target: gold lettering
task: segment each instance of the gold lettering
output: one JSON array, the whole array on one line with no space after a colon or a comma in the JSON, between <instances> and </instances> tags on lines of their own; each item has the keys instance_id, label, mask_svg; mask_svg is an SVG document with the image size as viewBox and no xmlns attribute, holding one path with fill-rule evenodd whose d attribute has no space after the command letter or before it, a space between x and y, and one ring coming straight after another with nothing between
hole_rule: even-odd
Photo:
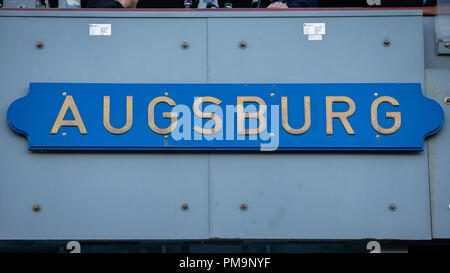
<instances>
[{"instance_id":1,"label":"gold lettering","mask_svg":"<svg viewBox=\"0 0 450 273\"><path fill-rule=\"evenodd\" d=\"M240 135L256 135L262 133L266 128L267 124L266 120L264 116L265 112L266 112L267 106L264 101L260 98L255 96L249 96L241 97L237 96L237 133ZM244 102L254 102L258 104L259 108L258 112L244 112ZM245 119L258 119L260 124L258 128L254 129L245 129Z\"/></svg>"},{"instance_id":2,"label":"gold lettering","mask_svg":"<svg viewBox=\"0 0 450 273\"><path fill-rule=\"evenodd\" d=\"M354 101L348 97L344 96L326 96L326 125L327 135L333 135L333 119L338 118L341 122L349 135L354 135L355 133L347 119L349 117L355 113L356 107ZM345 112L333 112L332 107L334 102L343 102L349 104L349 109Z\"/></svg>"},{"instance_id":3,"label":"gold lettering","mask_svg":"<svg viewBox=\"0 0 450 273\"><path fill-rule=\"evenodd\" d=\"M310 97L305 95L304 100L304 104L305 122L303 126L299 129L294 129L289 125L288 118L288 104L287 97L281 97L281 101L282 121L282 125L285 130L289 133L295 135L300 135L304 133L309 130L311 123L311 114Z\"/></svg>"},{"instance_id":4,"label":"gold lettering","mask_svg":"<svg viewBox=\"0 0 450 273\"><path fill-rule=\"evenodd\" d=\"M383 96L378 98L372 103L371 108L371 122L374 129L378 132L382 134L392 134L398 131L401 125L401 113L399 112L386 112L386 118L394 118L394 125L390 128L383 128L379 125L378 120L378 105L384 102L388 102L392 104L394 106L398 106L400 105L397 100L391 97L387 96Z\"/></svg>"},{"instance_id":5,"label":"gold lettering","mask_svg":"<svg viewBox=\"0 0 450 273\"><path fill-rule=\"evenodd\" d=\"M174 101L168 97L161 96L156 98L151 101L148 107L148 122L150 129L154 132L158 134L168 134L170 133L176 128L177 124L177 113L171 112L163 112L163 118L169 118L172 120L171 121L170 125L166 128L162 129L156 126L154 119L154 109L156 105L162 102L166 103L170 106L174 106L176 105Z\"/></svg>"},{"instance_id":6,"label":"gold lettering","mask_svg":"<svg viewBox=\"0 0 450 273\"><path fill-rule=\"evenodd\" d=\"M78 127L79 131L83 135L87 134L87 131L85 127L77 107L73 99L73 97L68 95L69 96L66 96L63 104L52 128L50 133L53 134L57 134L60 128L61 127L65 126L72 127ZM63 120L66 115L68 109L70 109L74 118L74 120Z\"/></svg>"},{"instance_id":7,"label":"gold lettering","mask_svg":"<svg viewBox=\"0 0 450 273\"><path fill-rule=\"evenodd\" d=\"M202 112L199 108L202 103L205 102L210 102L219 105L223 102L222 101L214 97L206 96L205 97L201 97L196 99L193 104L193 110L195 115L203 119L212 119L215 123L215 124L214 128L210 129L204 129L200 127L196 126L192 129L196 132L205 135L212 135L218 132L222 129L222 120L219 116L214 113L206 113Z\"/></svg>"},{"instance_id":8,"label":"gold lettering","mask_svg":"<svg viewBox=\"0 0 450 273\"><path fill-rule=\"evenodd\" d=\"M110 123L110 96L104 96L103 118L103 123L106 130L113 134L123 134L129 131L132 126L133 120L133 97L131 96L127 96L126 101L126 122L125 126L119 129L112 127Z\"/></svg>"}]
</instances>

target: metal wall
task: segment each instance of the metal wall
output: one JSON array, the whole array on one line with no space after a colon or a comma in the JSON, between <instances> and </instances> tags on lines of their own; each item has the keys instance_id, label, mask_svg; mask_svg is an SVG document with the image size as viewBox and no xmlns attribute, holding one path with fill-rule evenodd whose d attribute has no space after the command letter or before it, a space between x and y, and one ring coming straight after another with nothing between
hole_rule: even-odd
<instances>
[{"instance_id":1,"label":"metal wall","mask_svg":"<svg viewBox=\"0 0 450 273\"><path fill-rule=\"evenodd\" d=\"M435 22L434 17L424 17L425 56L426 88L428 97L433 99L440 103L445 113L446 119L444 124L439 134L429 139L429 161L430 183L432 222L432 234L433 238L450 238L450 181L448 177L448 169L450 158L450 118L450 104L445 104L444 99L450 96L450 55L438 55L436 45L439 38L435 35Z\"/></svg>"},{"instance_id":2,"label":"metal wall","mask_svg":"<svg viewBox=\"0 0 450 273\"><path fill-rule=\"evenodd\" d=\"M7 127L6 114L8 106L15 100L26 95L29 82L198 83L338 83L366 82L373 83L420 82L425 87L423 19L419 11L354 11L212 12L11 11L2 10L0 16L0 239L205 239L209 238L296 239L432 239L432 226L429 171L435 174L434 194L441 189L444 196L449 196L450 189L438 185L445 184L443 174L449 161L444 152L449 146L446 128L433 139L432 150L414 153L346 153L340 152L242 153L37 153L28 151L25 138L15 134ZM310 41L303 33L303 23L326 22L326 33L321 41ZM112 25L112 36L89 36L89 24L103 23ZM436 215L449 226L448 211L440 210ZM432 170L428 169L429 153L433 159ZM37 203L42 209L35 213L32 208ZM242 40L248 45L244 50L239 45ZM248 210L240 210L240 204L247 204ZM183 203L190 205L186 211L181 209ZM189 44L188 50L182 48L183 41ZM42 42L43 48L36 48L36 42ZM391 40L390 47L383 44L385 40ZM441 231L442 238L450 235ZM440 226L433 221L433 228Z\"/></svg>"}]
</instances>

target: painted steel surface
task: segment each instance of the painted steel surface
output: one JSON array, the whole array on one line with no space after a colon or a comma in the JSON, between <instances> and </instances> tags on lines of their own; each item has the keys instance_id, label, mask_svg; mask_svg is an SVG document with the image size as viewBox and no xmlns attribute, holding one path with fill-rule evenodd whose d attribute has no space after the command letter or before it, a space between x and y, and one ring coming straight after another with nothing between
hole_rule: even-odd
<instances>
[{"instance_id":1,"label":"painted steel surface","mask_svg":"<svg viewBox=\"0 0 450 273\"><path fill-rule=\"evenodd\" d=\"M27 136L30 150L177 150L258 150L262 149L281 150L423 150L423 139L439 130L444 120L442 108L434 101L423 97L420 84L97 84L31 83L29 95L14 102L8 110L8 122L14 131ZM167 117L163 112L172 112L174 118ZM162 135L171 135L167 139Z\"/></svg>"},{"instance_id":2,"label":"painted steel surface","mask_svg":"<svg viewBox=\"0 0 450 273\"><path fill-rule=\"evenodd\" d=\"M359 239L363 238L396 239L432 239L428 162L428 139L422 152L350 152L236 153L198 152L169 153L163 152L144 153L136 152L57 152L37 153L28 151L24 138L10 130L6 119L7 109L17 99L27 95L30 82L121 83L274 83L420 83L425 94L423 18L418 11L377 11L229 12L160 12L21 11L0 11L0 36L5 37L0 44L0 145L2 149L0 156L0 239L106 239L193 239L197 238L314 239ZM303 23L326 23L327 31L322 41L309 41L302 31ZM112 35L108 37L89 36L89 24L112 24ZM112 107L121 107L125 103L111 99ZM434 138L448 144L440 132ZM39 40L45 44L41 50L34 47ZM43 208L37 213L32 210L34 203ZM180 209L183 203L190 204L187 212ZM387 38L392 42L388 48L382 44ZM238 47L241 41L247 41L246 49ZM388 209L391 202L397 206L395 212ZM242 203L249 205L246 211L239 210ZM190 47L185 51L181 46L185 40Z\"/></svg>"},{"instance_id":3,"label":"painted steel surface","mask_svg":"<svg viewBox=\"0 0 450 273\"><path fill-rule=\"evenodd\" d=\"M429 139L430 177L431 200L433 236L435 238L450 238L450 180L448 176L448 169L450 157L450 147L449 143L450 135L450 123L448 119L444 123L442 132L440 132L439 137L433 137ZM441 104L447 117L450 113L450 102L445 103L445 98L450 98L450 70L440 69L426 69L427 85L427 94Z\"/></svg>"}]
</instances>

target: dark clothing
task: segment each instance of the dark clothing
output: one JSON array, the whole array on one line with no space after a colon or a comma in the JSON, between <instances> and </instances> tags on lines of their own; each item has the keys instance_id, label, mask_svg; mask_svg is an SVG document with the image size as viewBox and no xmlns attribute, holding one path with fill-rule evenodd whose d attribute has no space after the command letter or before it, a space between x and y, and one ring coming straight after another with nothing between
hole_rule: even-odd
<instances>
[{"instance_id":1,"label":"dark clothing","mask_svg":"<svg viewBox=\"0 0 450 273\"><path fill-rule=\"evenodd\" d=\"M368 7L367 0L278 0L279 1L287 4L291 8L318 7ZM184 0L140 0L138 4L138 8L183 8ZM436 0L383 0L381 6L391 7L392 6L420 6L424 5L433 6L436 4ZM114 0L81 0L81 8L123 8L123 6L118 2ZM250 3L256 3L251 0L218 0L219 6L224 7L224 2L231 2L235 8L246 8L250 7ZM254 7L266 7L277 0L259 0ZM57 0L48 0L51 7L57 7Z\"/></svg>"},{"instance_id":2,"label":"dark clothing","mask_svg":"<svg viewBox=\"0 0 450 273\"><path fill-rule=\"evenodd\" d=\"M321 7L370 7L367 0L318 0L318 6ZM381 6L377 7L399 7L414 6L435 5L437 0L381 0ZM371 7L376 7L375 5Z\"/></svg>"},{"instance_id":3,"label":"dark clothing","mask_svg":"<svg viewBox=\"0 0 450 273\"><path fill-rule=\"evenodd\" d=\"M118 1L112 0L89 0L88 5L87 3L87 8L124 8Z\"/></svg>"},{"instance_id":4,"label":"dark clothing","mask_svg":"<svg viewBox=\"0 0 450 273\"><path fill-rule=\"evenodd\" d=\"M285 3L290 8L296 8L313 7L317 7L318 5L318 1L316 0L283 0L279 2L281 2Z\"/></svg>"}]
</instances>

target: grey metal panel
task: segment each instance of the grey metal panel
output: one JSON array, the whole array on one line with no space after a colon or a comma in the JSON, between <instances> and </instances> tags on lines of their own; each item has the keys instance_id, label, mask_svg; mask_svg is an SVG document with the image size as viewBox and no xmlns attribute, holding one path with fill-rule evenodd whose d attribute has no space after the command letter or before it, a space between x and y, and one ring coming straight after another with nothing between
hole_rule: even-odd
<instances>
[{"instance_id":1,"label":"grey metal panel","mask_svg":"<svg viewBox=\"0 0 450 273\"><path fill-rule=\"evenodd\" d=\"M31 17L19 18L15 17L9 18L0 17L0 37L8 37L0 46L1 57L3 64L0 68L2 78L9 80L2 84L13 82L20 82L25 89L28 83L33 81L50 82L142 82L146 83L165 82L181 83L204 82L206 78L206 19L143 19L87 18L35 18ZM108 24L112 23L112 36L89 36L89 24ZM188 41L191 47L187 50L182 50L181 45L183 41ZM42 50L35 49L35 43L39 41L43 42L44 46Z\"/></svg>"},{"instance_id":2,"label":"grey metal panel","mask_svg":"<svg viewBox=\"0 0 450 273\"><path fill-rule=\"evenodd\" d=\"M450 97L450 67L447 69L426 69L427 96L434 99L442 105L446 118L445 122L439 134L431 138L428 143L429 150L430 172L430 185L432 201L431 205L432 211L432 216L433 238L450 238L450 181L448 173L450 154L450 105L444 104L444 97Z\"/></svg>"},{"instance_id":3,"label":"grey metal panel","mask_svg":"<svg viewBox=\"0 0 450 273\"><path fill-rule=\"evenodd\" d=\"M2 125L2 146L10 153L2 154L0 196L1 239L182 239L200 239L208 237L208 209L207 160L203 155L123 154L39 154L27 152L23 145L24 140L5 135L6 129ZM34 204L39 204L42 208L41 212L35 213L31 209ZM191 207L187 212L181 211L181 205L186 202Z\"/></svg>"},{"instance_id":4,"label":"grey metal panel","mask_svg":"<svg viewBox=\"0 0 450 273\"><path fill-rule=\"evenodd\" d=\"M424 25L424 35L425 57L425 67L428 69L435 69L439 68L450 69L450 56L446 55L442 55L438 56L437 54L435 34L435 21L434 17L429 16L427 17L423 17Z\"/></svg>"},{"instance_id":5,"label":"grey metal panel","mask_svg":"<svg viewBox=\"0 0 450 273\"><path fill-rule=\"evenodd\" d=\"M168 82L424 82L422 18L417 11L381 11L288 12L148 12L0 11L0 37L8 37L0 45L0 144L2 151L0 158L0 239L185 239L215 237L240 238L363 238L430 239L431 231L427 152L403 154L367 153L220 154L106 153L56 153L40 154L27 152L25 140L10 131L5 120L6 109L12 101L26 94L28 82ZM322 41L307 41L301 32L302 22L327 22L327 33ZM88 23L112 23L112 37L88 37ZM30 208L35 202L42 205L41 213L33 213ZM237 47L241 40L247 40L249 45L244 51ZM181 41L189 41L189 51L180 50ZM239 211L241 202L249 203L248 212ZM391 201L399 207L395 213L387 210ZM38 41L44 42L44 49L38 51L33 45ZM187 212L182 212L179 207L185 202L191 206ZM392 46L385 48L382 44L386 38L392 39Z\"/></svg>"},{"instance_id":6,"label":"grey metal panel","mask_svg":"<svg viewBox=\"0 0 450 273\"><path fill-rule=\"evenodd\" d=\"M371 17L333 18L323 17L317 18L253 18L232 19L212 18L208 21L209 36L208 57L209 78L210 82L281 82L303 83L332 82L423 82L424 75L423 42L422 22L421 17ZM308 41L308 36L303 34L303 23L322 23L326 23L326 33L321 41ZM247 49L240 49L238 45L242 40L247 42ZM382 43L388 38L391 42L391 46L385 48Z\"/></svg>"},{"instance_id":7,"label":"grey metal panel","mask_svg":"<svg viewBox=\"0 0 450 273\"><path fill-rule=\"evenodd\" d=\"M211 155L210 163L211 213L211 236L221 238L263 238L296 239L359 239L366 238L389 239L430 239L430 214L429 207L427 161L426 153L408 154L362 154L302 153L298 154L254 155L246 154ZM393 212L388 209L390 203L397 204L397 210ZM248 211L241 211L239 207L243 203L248 204Z\"/></svg>"},{"instance_id":8,"label":"grey metal panel","mask_svg":"<svg viewBox=\"0 0 450 273\"><path fill-rule=\"evenodd\" d=\"M429 154L430 188L431 198L432 226L432 232L433 238L450 238L450 186L448 176L448 168L450 156L449 134L449 106L443 103L444 98L450 96L450 91L449 87L450 83L450 56L442 55L437 55L435 27L435 17L424 17L424 33L425 55L426 79L426 86L427 96L434 99L442 105L446 117L444 126L439 133L428 140Z\"/></svg>"},{"instance_id":9,"label":"grey metal panel","mask_svg":"<svg viewBox=\"0 0 450 273\"><path fill-rule=\"evenodd\" d=\"M372 238L425 239L431 238L427 151L419 153L396 154L388 153L307 153L285 154L210 154L211 236L221 238L345 239ZM280 82L284 83L351 82L424 82L423 26L421 17L337 18L252 18L233 19L211 18L208 23L208 82ZM303 33L303 23L326 22L326 34L321 41L309 41ZM248 211L242 211L238 208L242 202L248 204ZM394 212L388 209L389 203L395 203L398 209ZM247 42L247 49L241 49L238 45L242 40ZM391 39L391 46L383 47L384 39Z\"/></svg>"},{"instance_id":10,"label":"grey metal panel","mask_svg":"<svg viewBox=\"0 0 450 273\"><path fill-rule=\"evenodd\" d=\"M206 19L143 19L14 17L8 18L0 17L0 75L0 197L0 239L164 239L209 238L208 191L208 158L205 154L119 153L32 153L27 150L26 139L14 134L7 125L6 112L10 103L26 94L29 82L206 82ZM112 37L99 37L89 36L89 23L112 23ZM37 214L32 211L33 204L40 204L43 210ZM180 44L188 40L191 46L188 50L183 50ZM44 48L39 50L34 47L37 41L44 42ZM184 213L181 209L183 203L189 204L190 209Z\"/></svg>"}]
</instances>

